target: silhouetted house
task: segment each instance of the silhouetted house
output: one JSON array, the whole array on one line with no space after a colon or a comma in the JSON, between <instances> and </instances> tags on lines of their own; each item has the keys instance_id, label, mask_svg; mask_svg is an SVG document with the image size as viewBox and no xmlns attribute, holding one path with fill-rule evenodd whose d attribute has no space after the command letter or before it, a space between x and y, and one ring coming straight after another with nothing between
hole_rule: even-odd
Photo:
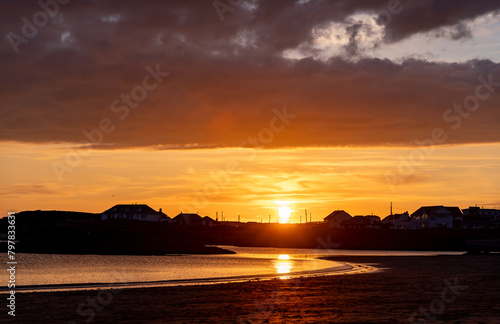
<instances>
[{"instance_id":1,"label":"silhouetted house","mask_svg":"<svg viewBox=\"0 0 500 324\"><path fill-rule=\"evenodd\" d=\"M372 225L372 227L378 227L380 226L381 220L379 216L372 215L368 215L364 217L366 218L370 221L370 225Z\"/></svg>"},{"instance_id":2,"label":"silhouetted house","mask_svg":"<svg viewBox=\"0 0 500 324\"><path fill-rule=\"evenodd\" d=\"M487 209L476 207L469 207L468 209L464 209L463 212L464 216L475 218L473 217L488 219L494 222L500 222L500 209Z\"/></svg>"},{"instance_id":3,"label":"silhouetted house","mask_svg":"<svg viewBox=\"0 0 500 324\"><path fill-rule=\"evenodd\" d=\"M206 217L203 217L202 221L202 225L212 227L210 226L214 226L216 225L216 221L208 216L204 216Z\"/></svg>"},{"instance_id":4,"label":"silhouetted house","mask_svg":"<svg viewBox=\"0 0 500 324\"><path fill-rule=\"evenodd\" d=\"M182 213L182 212L173 218L173 222L179 225L194 226L199 226L204 225L203 222L203 218L197 214L191 213Z\"/></svg>"},{"instance_id":5,"label":"silhouetted house","mask_svg":"<svg viewBox=\"0 0 500 324\"><path fill-rule=\"evenodd\" d=\"M163 213L161 207L158 212L147 205L143 204L119 204L112 207L101 214L101 220L114 219L123 219L136 220L156 222L160 222L169 221L170 217Z\"/></svg>"},{"instance_id":6,"label":"silhouetted house","mask_svg":"<svg viewBox=\"0 0 500 324\"><path fill-rule=\"evenodd\" d=\"M351 218L344 221L341 225L345 228L365 228L370 227L371 223L370 220L363 216L355 216Z\"/></svg>"},{"instance_id":7,"label":"silhouetted house","mask_svg":"<svg viewBox=\"0 0 500 324\"><path fill-rule=\"evenodd\" d=\"M342 227L347 228L380 228L381 224L381 221L379 216L370 215L366 216L364 216L358 215L346 220L342 223Z\"/></svg>"},{"instance_id":8,"label":"silhouetted house","mask_svg":"<svg viewBox=\"0 0 500 324\"><path fill-rule=\"evenodd\" d=\"M458 207L432 206L426 206L418 209L418 210L411 214L412 221L414 224L414 228L447 228L460 227L463 220L463 215L461 211Z\"/></svg>"},{"instance_id":9,"label":"silhouetted house","mask_svg":"<svg viewBox=\"0 0 500 324\"><path fill-rule=\"evenodd\" d=\"M396 214L390 215L386 217L382 220L382 224L387 225L391 228L402 229L406 229L413 228L413 223L411 222L411 218L408 212L408 211L405 212L400 214Z\"/></svg>"},{"instance_id":10,"label":"silhouetted house","mask_svg":"<svg viewBox=\"0 0 500 324\"><path fill-rule=\"evenodd\" d=\"M341 227L342 223L347 220L352 218L353 217L343 210L338 210L331 213L331 214L324 218L324 223L334 228Z\"/></svg>"},{"instance_id":11,"label":"silhouetted house","mask_svg":"<svg viewBox=\"0 0 500 324\"><path fill-rule=\"evenodd\" d=\"M470 207L467 209L463 209L464 219L462 223L462 228L485 229L499 227L500 225L500 210L494 209L485 209L477 207Z\"/></svg>"}]
</instances>

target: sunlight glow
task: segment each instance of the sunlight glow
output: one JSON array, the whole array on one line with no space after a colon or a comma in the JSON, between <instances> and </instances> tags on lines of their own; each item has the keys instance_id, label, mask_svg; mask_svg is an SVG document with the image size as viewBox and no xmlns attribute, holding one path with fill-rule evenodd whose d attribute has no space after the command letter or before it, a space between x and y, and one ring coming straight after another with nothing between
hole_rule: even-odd
<instances>
[{"instance_id":1,"label":"sunlight glow","mask_svg":"<svg viewBox=\"0 0 500 324\"><path fill-rule=\"evenodd\" d=\"M285 274L290 273L293 267L293 261L289 260L289 256L287 255L280 255L277 261L276 259L274 264L276 271L277 274ZM283 257L288 257L286 258L281 258Z\"/></svg>"},{"instance_id":2,"label":"sunlight glow","mask_svg":"<svg viewBox=\"0 0 500 324\"><path fill-rule=\"evenodd\" d=\"M291 212L291 208L289 207L280 207L278 208L279 216L280 220L278 221L281 223L288 223L290 218Z\"/></svg>"}]
</instances>

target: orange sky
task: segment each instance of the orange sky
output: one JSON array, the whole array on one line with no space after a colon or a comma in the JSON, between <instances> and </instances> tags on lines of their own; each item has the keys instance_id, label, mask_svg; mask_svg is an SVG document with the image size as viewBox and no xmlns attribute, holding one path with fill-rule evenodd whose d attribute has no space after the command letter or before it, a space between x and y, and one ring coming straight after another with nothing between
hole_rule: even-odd
<instances>
[{"instance_id":1,"label":"orange sky","mask_svg":"<svg viewBox=\"0 0 500 324\"><path fill-rule=\"evenodd\" d=\"M5 32L0 52L0 212L49 209L101 212L118 203L145 203L172 216L182 211L212 216L223 210L228 220L259 221L271 215L275 221L279 206L293 208L292 221L297 221L307 208L317 222L335 209L344 209L352 215L373 213L382 217L388 214L391 201L396 212L413 211L422 205L444 204L464 208L476 204L487 207L500 206L500 47L500 1L406 1L396 5L388 0L284 1L245 0L224 13L218 12L210 1L75 1L61 7L31 35L26 35L26 19L45 15L38 2L18 0L1 4L0 29Z\"/></svg>"},{"instance_id":2,"label":"orange sky","mask_svg":"<svg viewBox=\"0 0 500 324\"><path fill-rule=\"evenodd\" d=\"M465 208L471 205L490 207L500 204L500 162L498 158L500 144L470 145L443 147L438 148L422 162L413 164L415 171L399 173L400 161L408 158L415 149L401 148L327 148L258 150L246 149L217 149L172 151L130 150L94 151L83 157L81 163L59 181L52 167L53 162L62 162L71 151L61 145L36 145L9 143L2 146L2 167L0 173L2 180L0 200L1 212L41 209L52 209L101 212L117 203L145 203L156 209L162 208L171 217L181 212L194 212L215 217L215 211L223 211L228 220L236 220L239 213L242 221L266 221L270 214L275 221L280 206L288 206L293 209L292 220L297 223L305 208L312 212L313 220L320 221L333 210L343 209L353 215L373 213L382 217L388 214L391 200L396 212L413 211L422 205L444 204ZM403 177L392 187L386 179L387 172Z\"/></svg>"}]
</instances>

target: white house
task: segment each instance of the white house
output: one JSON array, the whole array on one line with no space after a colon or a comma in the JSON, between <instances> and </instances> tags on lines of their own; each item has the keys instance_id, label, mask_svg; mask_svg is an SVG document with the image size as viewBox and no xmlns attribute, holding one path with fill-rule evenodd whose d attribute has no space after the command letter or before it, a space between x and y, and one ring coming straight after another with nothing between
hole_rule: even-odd
<instances>
[{"instance_id":1,"label":"white house","mask_svg":"<svg viewBox=\"0 0 500 324\"><path fill-rule=\"evenodd\" d=\"M158 212L147 205L143 204L130 204L132 205L118 204L102 213L101 220L114 219L123 219L138 220L154 222L158 222L169 221L170 217L163 213L161 207Z\"/></svg>"}]
</instances>

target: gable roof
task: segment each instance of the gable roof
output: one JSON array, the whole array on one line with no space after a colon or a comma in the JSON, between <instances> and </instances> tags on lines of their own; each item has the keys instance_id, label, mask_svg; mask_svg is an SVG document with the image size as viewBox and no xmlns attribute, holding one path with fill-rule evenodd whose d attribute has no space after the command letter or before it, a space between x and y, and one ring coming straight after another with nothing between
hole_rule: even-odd
<instances>
[{"instance_id":1,"label":"gable roof","mask_svg":"<svg viewBox=\"0 0 500 324\"><path fill-rule=\"evenodd\" d=\"M163 218L170 218L164 213L160 211L156 211L152 208L145 204L118 204L103 212L103 214L128 214L151 215L159 215Z\"/></svg>"},{"instance_id":2,"label":"gable roof","mask_svg":"<svg viewBox=\"0 0 500 324\"><path fill-rule=\"evenodd\" d=\"M203 220L206 221L211 222L215 222L215 220L208 216L203 217Z\"/></svg>"},{"instance_id":3,"label":"gable roof","mask_svg":"<svg viewBox=\"0 0 500 324\"><path fill-rule=\"evenodd\" d=\"M182 213L181 211L181 213L174 217L173 220L179 223L198 223L202 221L203 219L202 217L197 214L191 213Z\"/></svg>"},{"instance_id":4,"label":"gable roof","mask_svg":"<svg viewBox=\"0 0 500 324\"><path fill-rule=\"evenodd\" d=\"M324 218L324 220L330 220L340 218L351 218L352 216L343 210L337 210L331 213L331 214Z\"/></svg>"},{"instance_id":5,"label":"gable roof","mask_svg":"<svg viewBox=\"0 0 500 324\"><path fill-rule=\"evenodd\" d=\"M420 216L424 214L428 215L432 214L451 215L454 217L462 217L463 215L461 210L457 207L446 207L441 205L439 206L424 206L419 208L418 210L411 214L412 217L416 216Z\"/></svg>"},{"instance_id":6,"label":"gable roof","mask_svg":"<svg viewBox=\"0 0 500 324\"><path fill-rule=\"evenodd\" d=\"M404 213L389 215L385 217L382 221L383 223L394 222L397 220L400 221L410 222L411 220L409 215L408 212L404 212Z\"/></svg>"}]
</instances>

